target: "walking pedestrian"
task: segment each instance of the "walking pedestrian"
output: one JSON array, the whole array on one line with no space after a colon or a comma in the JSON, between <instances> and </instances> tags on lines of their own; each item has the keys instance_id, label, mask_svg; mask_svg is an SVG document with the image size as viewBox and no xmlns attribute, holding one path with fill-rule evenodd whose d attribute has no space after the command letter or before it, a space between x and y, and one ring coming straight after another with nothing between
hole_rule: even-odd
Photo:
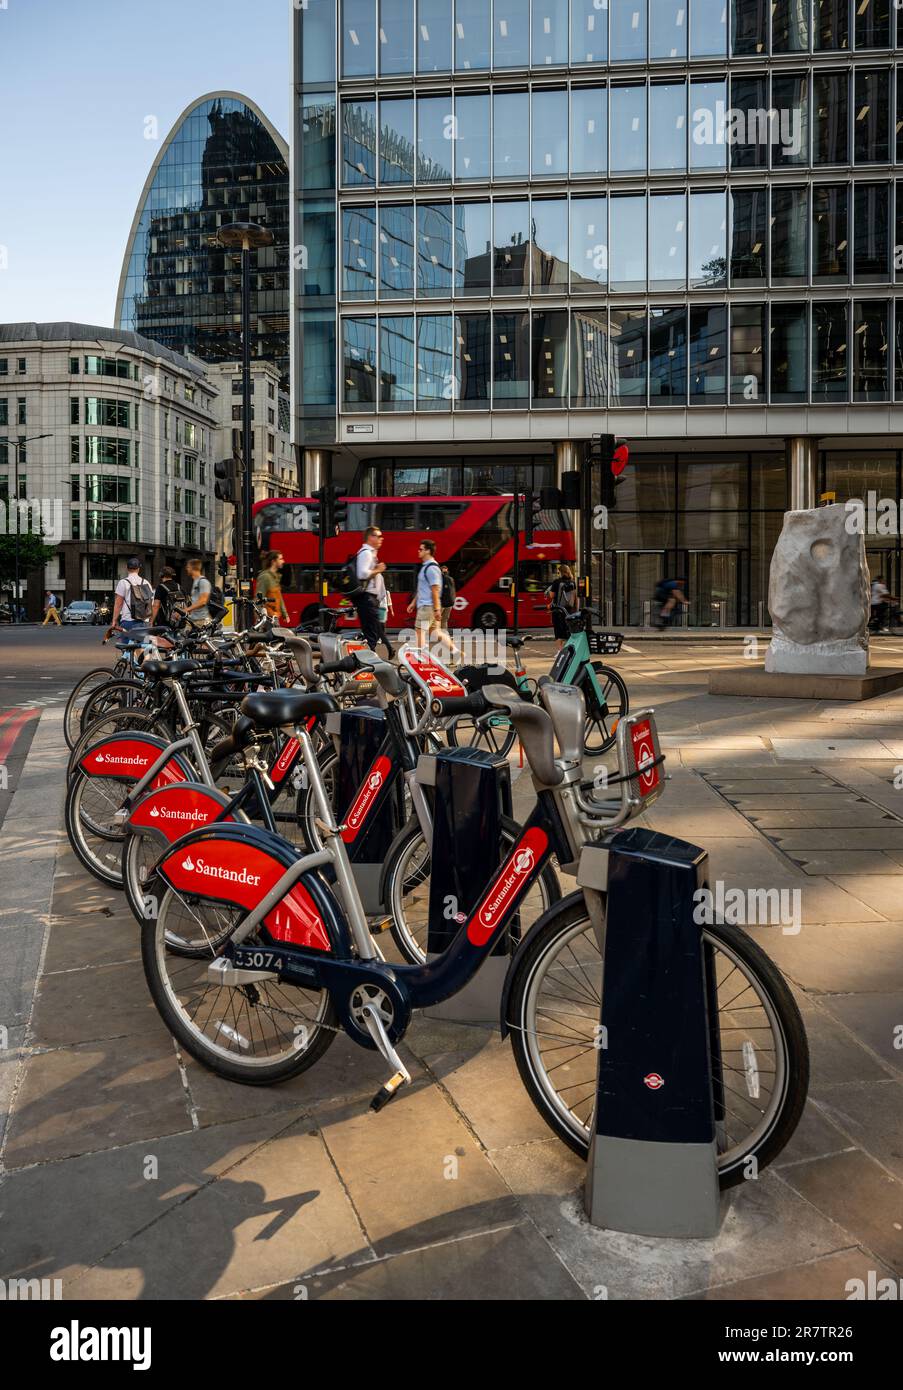
<instances>
[{"instance_id":1,"label":"walking pedestrian","mask_svg":"<svg viewBox=\"0 0 903 1390\"><path fill-rule=\"evenodd\" d=\"M190 602L185 611L186 616L190 622L200 625L210 621L210 613L208 607L208 599L212 589L211 583L204 575L201 559L193 558L186 561L185 568L190 585Z\"/></svg>"},{"instance_id":2,"label":"walking pedestrian","mask_svg":"<svg viewBox=\"0 0 903 1390\"><path fill-rule=\"evenodd\" d=\"M870 605L870 618L869 627L872 632L889 632L889 624L890 592L884 580L883 575L879 575L871 582Z\"/></svg>"},{"instance_id":3,"label":"walking pedestrian","mask_svg":"<svg viewBox=\"0 0 903 1390\"><path fill-rule=\"evenodd\" d=\"M418 553L420 563L414 599L408 605L407 612L414 612L418 646L425 648L429 647L431 639L446 647L449 657L455 661L459 655L449 634L443 629L441 597L442 585L442 572L435 558L435 542L427 538L420 542Z\"/></svg>"},{"instance_id":4,"label":"walking pedestrian","mask_svg":"<svg viewBox=\"0 0 903 1390\"><path fill-rule=\"evenodd\" d=\"M549 602L554 633L557 643L559 651L570 635L566 620L569 615L578 611L579 604L576 581L572 569L568 564L558 564L556 577L546 589L545 594Z\"/></svg>"},{"instance_id":5,"label":"walking pedestrian","mask_svg":"<svg viewBox=\"0 0 903 1390\"><path fill-rule=\"evenodd\" d=\"M132 557L127 561L127 575L116 584L113 613L108 634L114 630L123 630L127 631L137 628L143 628L149 623L153 605L153 591L149 583L140 574L142 561L137 557Z\"/></svg>"},{"instance_id":6,"label":"walking pedestrian","mask_svg":"<svg viewBox=\"0 0 903 1390\"><path fill-rule=\"evenodd\" d=\"M264 603L268 615L273 623L278 623L283 619L287 625L290 621L289 614L282 595L281 576L284 560L281 552L270 550L262 556L262 568L256 579L255 593L258 600Z\"/></svg>"},{"instance_id":7,"label":"walking pedestrian","mask_svg":"<svg viewBox=\"0 0 903 1390\"><path fill-rule=\"evenodd\" d=\"M355 574L359 587L351 595L365 640L374 652L382 636L380 629L379 614L382 599L386 593L385 582L382 577L386 568L385 563L378 560L378 553L383 541L383 534L378 527L372 526L365 529L363 542L355 558Z\"/></svg>"},{"instance_id":8,"label":"walking pedestrian","mask_svg":"<svg viewBox=\"0 0 903 1390\"><path fill-rule=\"evenodd\" d=\"M48 591L46 595L46 599L44 611L44 618L42 626L52 622L57 626L62 626L61 620L57 607L57 601L56 596L52 592Z\"/></svg>"}]
</instances>

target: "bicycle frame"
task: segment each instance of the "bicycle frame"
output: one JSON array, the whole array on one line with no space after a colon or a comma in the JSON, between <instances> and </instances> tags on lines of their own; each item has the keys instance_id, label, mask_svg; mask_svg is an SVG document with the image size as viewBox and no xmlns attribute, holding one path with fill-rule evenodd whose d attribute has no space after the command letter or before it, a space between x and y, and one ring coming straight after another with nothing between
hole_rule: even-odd
<instances>
[{"instance_id":1,"label":"bicycle frame","mask_svg":"<svg viewBox=\"0 0 903 1390\"><path fill-rule=\"evenodd\" d=\"M581 686L589 686L600 710L606 708L606 701L592 665L590 648L585 631L582 630L570 633L565 643L557 655L550 672L551 679L556 682Z\"/></svg>"}]
</instances>

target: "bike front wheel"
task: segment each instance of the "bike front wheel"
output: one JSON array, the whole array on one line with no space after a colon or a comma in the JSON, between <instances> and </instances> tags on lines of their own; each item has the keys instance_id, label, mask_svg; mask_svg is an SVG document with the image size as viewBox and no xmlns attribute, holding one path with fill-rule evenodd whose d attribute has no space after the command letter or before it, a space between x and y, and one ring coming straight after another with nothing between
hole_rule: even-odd
<instances>
[{"instance_id":1,"label":"bike front wheel","mask_svg":"<svg viewBox=\"0 0 903 1390\"><path fill-rule=\"evenodd\" d=\"M735 927L723 923L704 928L703 939L717 1003L722 1070L713 1077L713 1092L720 1103L715 1111L720 1187L729 1188L743 1181L751 1157L758 1172L783 1149L796 1128L808 1093L809 1059L805 1030L796 1004L780 972L755 942ZM601 1009L602 957L582 894L574 894L540 927L513 965L508 1017L516 1063L528 1093L550 1128L578 1155L587 1156L594 1119L598 1053L596 1041Z\"/></svg>"},{"instance_id":2,"label":"bike front wheel","mask_svg":"<svg viewBox=\"0 0 903 1390\"><path fill-rule=\"evenodd\" d=\"M584 732L584 751L586 755L597 755L607 751L615 744L617 723L629 710L629 698L626 684L616 671L595 660L591 665L602 695L601 705L588 679L584 686L587 710Z\"/></svg>"}]
</instances>

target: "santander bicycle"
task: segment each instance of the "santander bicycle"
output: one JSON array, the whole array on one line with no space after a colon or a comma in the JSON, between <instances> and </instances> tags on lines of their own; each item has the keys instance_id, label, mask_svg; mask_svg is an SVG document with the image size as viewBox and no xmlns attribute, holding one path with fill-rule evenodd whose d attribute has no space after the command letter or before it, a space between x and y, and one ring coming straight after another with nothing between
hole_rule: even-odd
<instances>
[{"instance_id":1,"label":"santander bicycle","mask_svg":"<svg viewBox=\"0 0 903 1390\"><path fill-rule=\"evenodd\" d=\"M249 695L241 709L259 728L282 728L298 741L316 801L321 848L305 854L266 829L222 822L192 831L162 852L154 870L164 889L157 918L142 925L142 957L148 985L161 1018L182 1047L216 1074L240 1083L268 1085L302 1074L322 1057L339 1032L382 1057L391 1073L370 1104L380 1110L411 1078L397 1050L417 1009L435 1005L464 989L512 925L531 887L553 855L578 873L586 849L593 852L587 884L549 907L523 938L506 972L499 1017L529 1095L549 1125L579 1155L588 1151L594 1105L606 893L599 880L598 841L647 808L663 788L653 712L625 716L617 728L617 800L598 800L582 775L582 748L586 714L582 693L573 687L548 681L530 703L505 686L489 685L471 696L432 700L435 717L505 711L521 740L536 792L536 806L501 863L472 869L481 881L449 947L421 964L398 965L385 962L370 932L340 825L329 802L307 722L336 711L328 694L285 691ZM807 1093L808 1057L800 1015L783 979L763 952L736 927L715 924L704 932L720 1064L713 1082L723 1094L719 1171L722 1187L742 1181L746 1160L755 1156L759 1169L779 1152L795 1128ZM206 954L187 959L166 950L167 933L206 938Z\"/></svg>"}]
</instances>

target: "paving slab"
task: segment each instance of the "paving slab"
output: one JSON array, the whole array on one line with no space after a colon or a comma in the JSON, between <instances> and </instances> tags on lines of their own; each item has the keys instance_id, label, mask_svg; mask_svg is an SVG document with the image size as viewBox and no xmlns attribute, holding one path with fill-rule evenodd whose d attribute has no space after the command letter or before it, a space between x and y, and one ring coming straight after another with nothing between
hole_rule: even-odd
<instances>
[{"instance_id":1,"label":"paving slab","mask_svg":"<svg viewBox=\"0 0 903 1390\"><path fill-rule=\"evenodd\" d=\"M819 1095L819 1101L826 1116L851 1136L857 1145L889 1170L899 1179L903 1180L903 1081L883 1079L857 1083L840 1084L822 1089ZM903 1221L903 1189L900 1190L901 1208L897 1219Z\"/></svg>"},{"instance_id":2,"label":"paving slab","mask_svg":"<svg viewBox=\"0 0 903 1390\"><path fill-rule=\"evenodd\" d=\"M837 1019L877 1055L890 1068L903 1072L903 991L895 993L846 994L833 996L822 1001L825 1011Z\"/></svg>"},{"instance_id":3,"label":"paving slab","mask_svg":"<svg viewBox=\"0 0 903 1390\"><path fill-rule=\"evenodd\" d=\"M781 970L799 987L817 994L864 994L903 990L903 925L877 921L848 919L840 922L815 922L805 925L796 936L785 935L779 928L747 927L747 932L772 958Z\"/></svg>"},{"instance_id":4,"label":"paving slab","mask_svg":"<svg viewBox=\"0 0 903 1390\"><path fill-rule=\"evenodd\" d=\"M861 1152L853 1151L810 1160L781 1170L780 1178L830 1221L835 1222L852 1238L852 1243L859 1244L887 1263L898 1277L903 1273L903 1185L871 1158Z\"/></svg>"},{"instance_id":5,"label":"paving slab","mask_svg":"<svg viewBox=\"0 0 903 1390\"><path fill-rule=\"evenodd\" d=\"M786 1146L773 1162L772 1166L778 1171L791 1164L817 1157L858 1148L849 1135L836 1126L826 1115L819 1101L810 1096L797 1128Z\"/></svg>"},{"instance_id":6,"label":"paving slab","mask_svg":"<svg viewBox=\"0 0 903 1390\"><path fill-rule=\"evenodd\" d=\"M903 851L903 825L869 826L864 829L849 828L843 829L815 828L810 830L790 828L783 832L777 832L773 839L785 853L794 854L800 851L834 849L841 852L847 849L867 852L871 850L896 849Z\"/></svg>"},{"instance_id":7,"label":"paving slab","mask_svg":"<svg viewBox=\"0 0 903 1390\"><path fill-rule=\"evenodd\" d=\"M897 873L889 872L883 875L873 874L860 878L852 876L844 869L843 887L847 892L851 893L890 920L903 920L903 865L899 865Z\"/></svg>"},{"instance_id":8,"label":"paving slab","mask_svg":"<svg viewBox=\"0 0 903 1390\"><path fill-rule=\"evenodd\" d=\"M134 1034L164 1045L169 1042L169 1035L151 999L142 969L136 960L118 964L69 970L43 975L36 994L30 1039L37 1044L51 1046L74 1042L90 1042Z\"/></svg>"},{"instance_id":9,"label":"paving slab","mask_svg":"<svg viewBox=\"0 0 903 1390\"><path fill-rule=\"evenodd\" d=\"M465 1038L463 1048L432 1054L429 1059L430 1072L450 1095L457 1109L461 1112L481 1143L488 1149L547 1138L549 1129L530 1099L520 1079L509 1041L503 1041L496 1034L488 1034L483 1046L476 1052L471 1051ZM416 1035L411 1041L416 1049Z\"/></svg>"},{"instance_id":10,"label":"paving slab","mask_svg":"<svg viewBox=\"0 0 903 1390\"><path fill-rule=\"evenodd\" d=\"M810 1083L810 1096L820 1100L828 1088L841 1083L876 1081L887 1081L887 1070L871 1051L856 1041L841 1024L822 1008L803 1007L803 1018L809 1043L811 1068Z\"/></svg>"},{"instance_id":11,"label":"paving slab","mask_svg":"<svg viewBox=\"0 0 903 1390\"><path fill-rule=\"evenodd\" d=\"M890 852L857 850L837 852L822 855L815 851L799 852L793 856L795 863L808 875L821 878L830 877L842 887L846 886L847 876L857 877L870 875L883 876L897 867ZM858 887L851 887L847 890L859 897Z\"/></svg>"},{"instance_id":12,"label":"paving slab","mask_svg":"<svg viewBox=\"0 0 903 1390\"><path fill-rule=\"evenodd\" d=\"M834 1301L848 1298L853 1287L850 1281L861 1280L867 1284L870 1272L876 1272L879 1278L892 1276L891 1268L857 1246L836 1253L770 1273L717 1286L686 1296L693 1301L730 1301L734 1302L795 1300Z\"/></svg>"},{"instance_id":13,"label":"paving slab","mask_svg":"<svg viewBox=\"0 0 903 1390\"><path fill-rule=\"evenodd\" d=\"M799 759L811 762L839 759L862 760L885 759L895 754L884 743L878 740L837 738L832 740L797 738L784 738L774 737L771 743L779 759Z\"/></svg>"}]
</instances>

